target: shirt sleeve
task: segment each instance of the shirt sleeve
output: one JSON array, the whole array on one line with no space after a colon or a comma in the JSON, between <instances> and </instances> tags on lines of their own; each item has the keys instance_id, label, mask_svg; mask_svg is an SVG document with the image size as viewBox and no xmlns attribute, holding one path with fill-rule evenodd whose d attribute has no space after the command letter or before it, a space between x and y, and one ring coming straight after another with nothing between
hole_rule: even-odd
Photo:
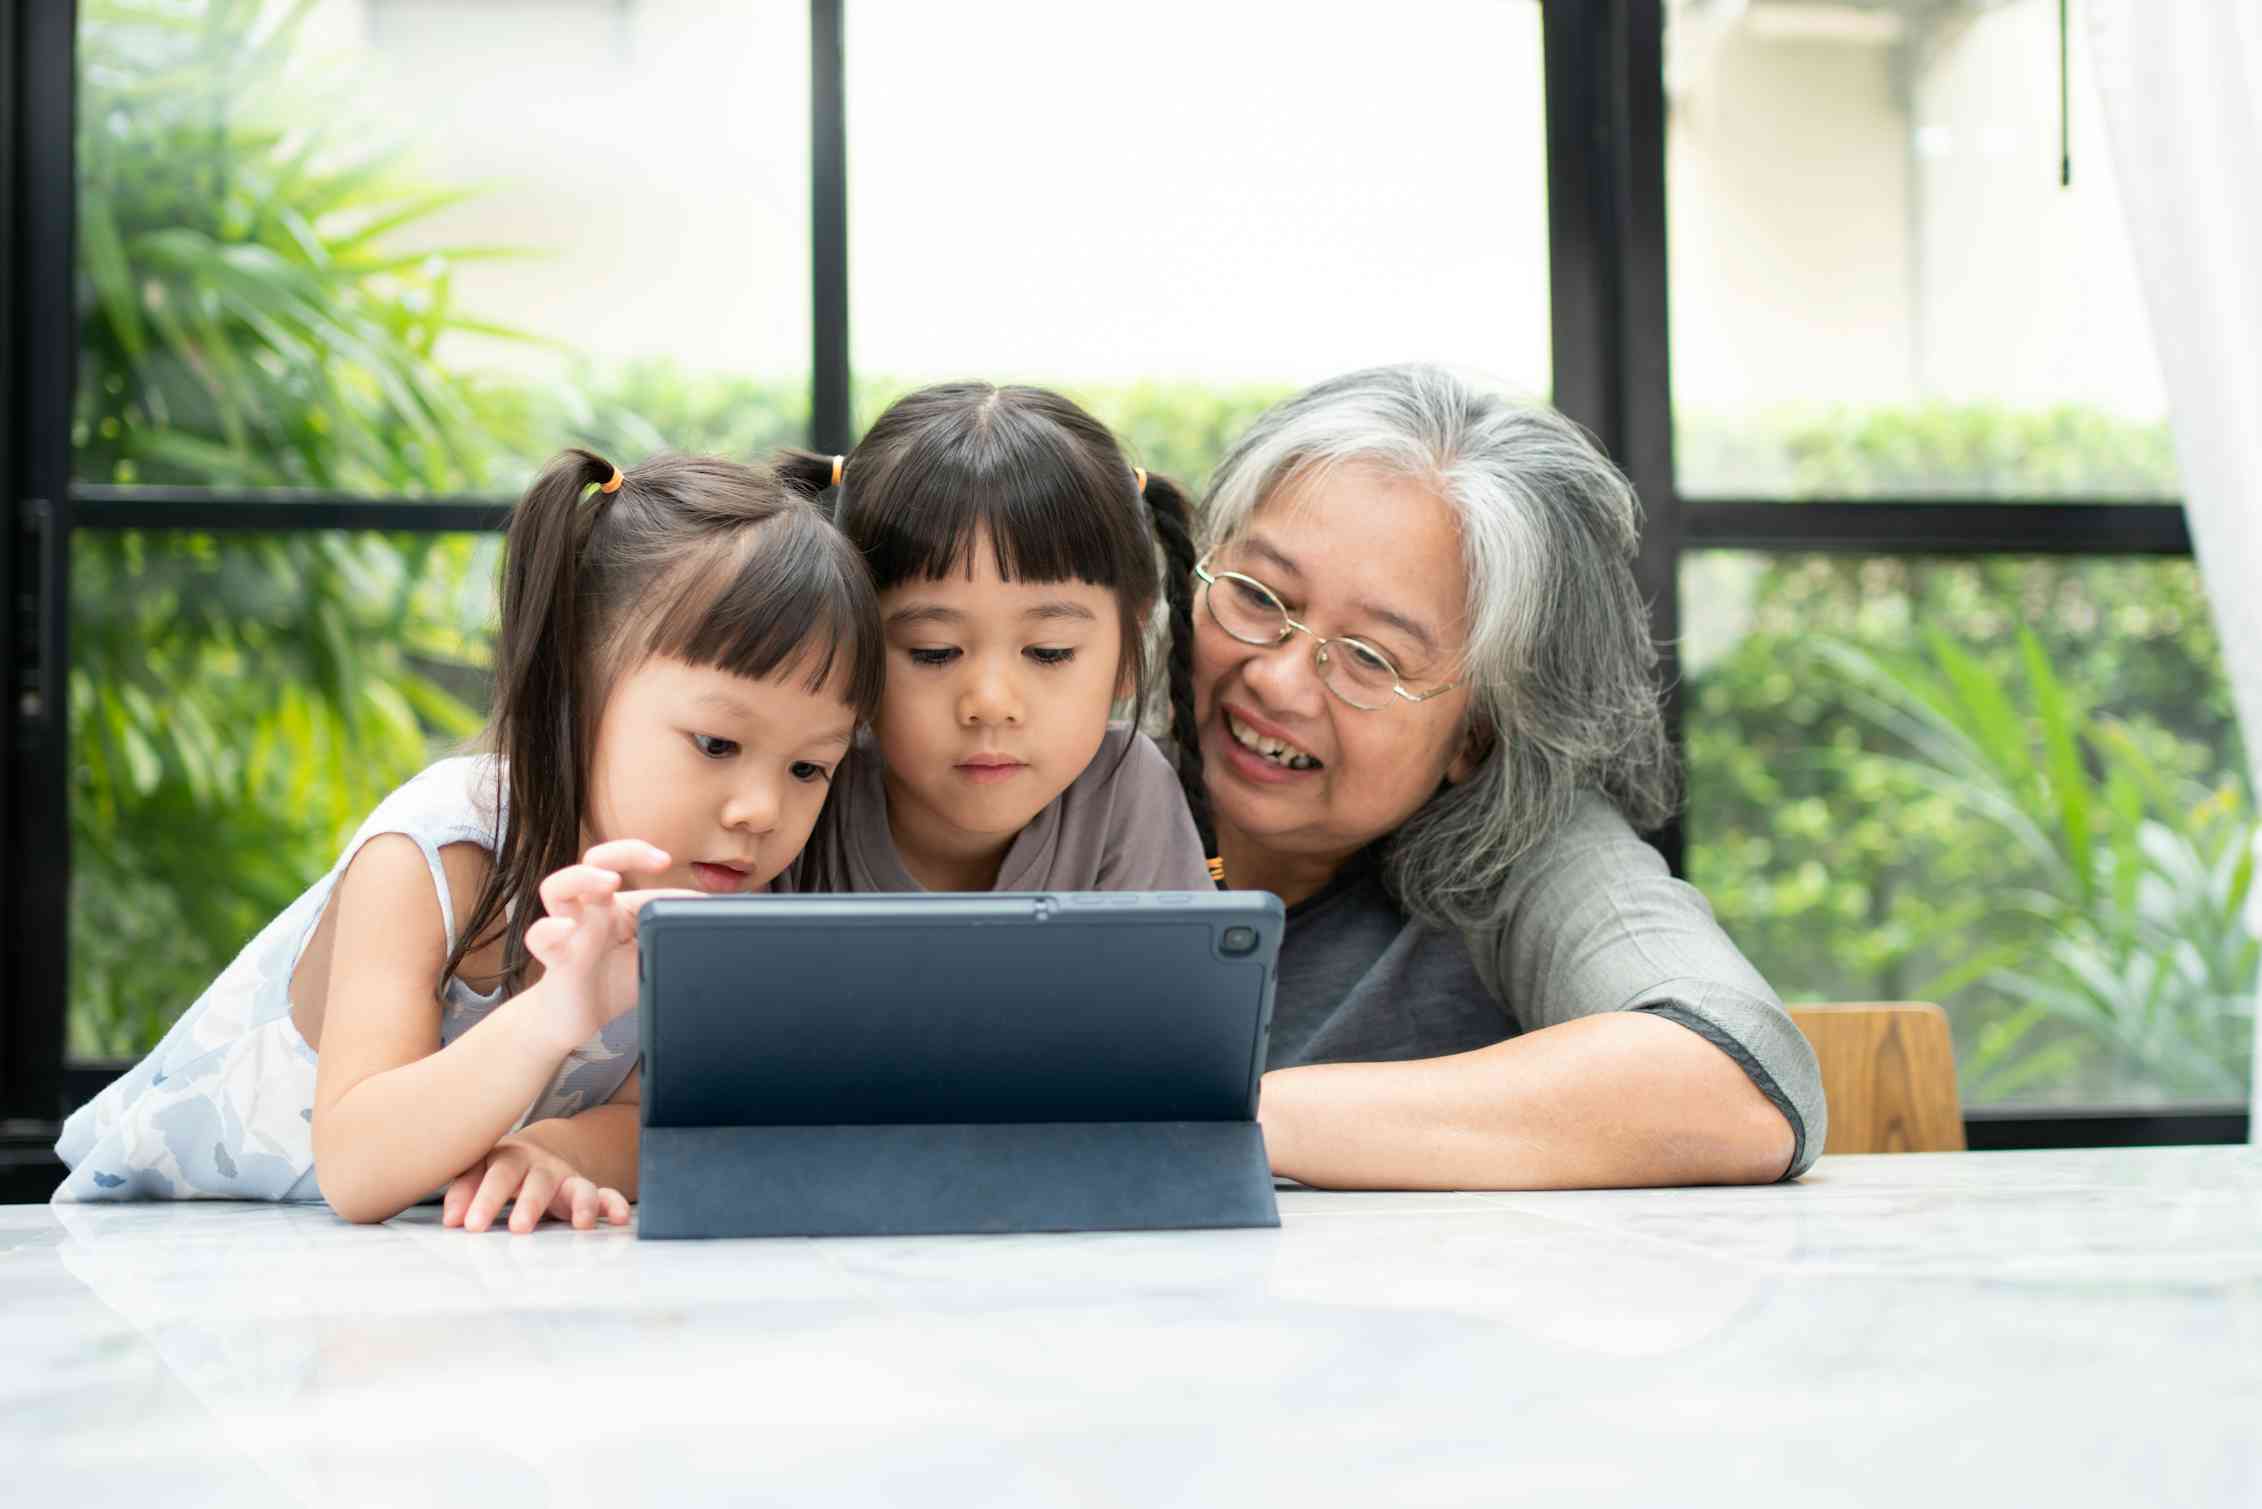
<instances>
[{"instance_id":1,"label":"shirt sleeve","mask_svg":"<svg viewBox=\"0 0 2262 1509\"><path fill-rule=\"evenodd\" d=\"M1118 767L1099 867L1099 888L1113 890L1206 892L1213 889L1203 847L1175 769L1151 738L1142 733L1132 733ZM1103 750L1098 759L1112 759L1112 752Z\"/></svg>"},{"instance_id":2,"label":"shirt sleeve","mask_svg":"<svg viewBox=\"0 0 2262 1509\"><path fill-rule=\"evenodd\" d=\"M1795 1151L1786 1178L1803 1173L1820 1153L1826 1136L1827 1116L1816 1056L1774 992L1719 926L1702 892L1672 877L1658 852L1639 838L1606 799L1592 794L1561 829L1518 861L1510 873L1500 922L1469 937L1470 953L1486 986L1527 1031L1613 1010L1647 1010L1694 1031L1730 1056L1786 1118L1795 1134Z\"/></svg>"}]
</instances>

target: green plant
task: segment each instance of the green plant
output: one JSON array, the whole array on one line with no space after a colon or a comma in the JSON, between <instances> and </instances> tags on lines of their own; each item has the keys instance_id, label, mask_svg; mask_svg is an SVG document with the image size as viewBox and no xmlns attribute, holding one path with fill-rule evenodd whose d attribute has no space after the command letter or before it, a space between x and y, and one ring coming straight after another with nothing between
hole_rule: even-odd
<instances>
[{"instance_id":1,"label":"green plant","mask_svg":"<svg viewBox=\"0 0 2262 1509\"><path fill-rule=\"evenodd\" d=\"M1995 939L1932 984L1939 994L1976 981L2016 1004L1977 1033L1963 1064L1966 1081L1978 1098L2000 1098L2045 1081L2063 1081L2099 1055L2120 1079L2167 1098L2229 1099L2243 1095L2251 1041L2258 946L2243 922L2252 876L2255 827L2239 782L2205 786L2169 775L2146 749L2142 731L2117 720L2094 720L2055 672L2034 633L2018 634L2022 675L1998 675L1943 634L1929 633L1923 657L1883 654L1841 641L1824 641L1816 651L1846 681L1856 706L1907 751L1888 757L1913 788L1943 793L1988 836L1998 878L1986 897Z\"/></svg>"},{"instance_id":2,"label":"green plant","mask_svg":"<svg viewBox=\"0 0 2262 1509\"><path fill-rule=\"evenodd\" d=\"M558 394L557 443L582 443L629 464L663 450L762 460L778 447L806 444L811 397L807 382L688 372L664 359L648 359L590 373L587 394Z\"/></svg>"},{"instance_id":3,"label":"green plant","mask_svg":"<svg viewBox=\"0 0 2262 1509\"><path fill-rule=\"evenodd\" d=\"M2177 1084L2065 1013L2040 1013L1991 970L2006 947L2038 964L2052 945L2051 925L1998 904L2009 881L2004 836L1940 782L1914 782L1903 767L1909 749L1858 704L1849 679L1812 650L1829 636L1899 661L1928 658L1928 632L1945 638L2006 687L2026 685L2021 633L2030 630L2084 721L2084 760L2103 771L2090 739L2118 729L2151 762L2168 790L2221 792L2244 809L2243 753L2201 581L2190 563L2107 558L2017 557L1923 559L1700 553L1683 560L1685 736L1690 760L1689 869L1731 934L1788 999L1938 998L1952 1011L1970 1103L2140 1100L2204 1092L2205 1077ZM1916 493L2171 497L2179 490L2167 428L2087 410L1928 405L1680 415L1676 438L1683 490L1807 497ZM2246 1067L2234 1044L2213 1054L2243 1087ZM2156 792L2152 810L2173 833L2183 809ZM2064 883L2030 875L2022 884L2047 889ZM2219 841L2194 831L2202 854Z\"/></svg>"},{"instance_id":4,"label":"green plant","mask_svg":"<svg viewBox=\"0 0 2262 1509\"><path fill-rule=\"evenodd\" d=\"M434 352L448 331L491 330L456 311L449 291L453 267L484 249L395 253L395 239L455 197L414 186L386 153L300 126L287 67L305 4L275 18L256 0L218 0L196 8L111 2L89 6L81 26L81 378L74 411L75 471L82 480L411 494L478 487L525 405L446 369ZM86 1055L128 1054L146 1047L246 937L329 863L340 836L382 793L478 721L451 686L482 661L484 602L475 585L489 554L469 540L314 533L223 537L183 530L79 534L73 557L71 1049Z\"/></svg>"},{"instance_id":5,"label":"green plant","mask_svg":"<svg viewBox=\"0 0 2262 1509\"><path fill-rule=\"evenodd\" d=\"M2134 421L2071 403L2030 410L1985 403L1934 402L1907 405L1786 406L1734 413L1682 410L1675 426L1676 468L1683 494L1802 497L1942 496L2174 498L2180 490L2172 439L2165 422Z\"/></svg>"}]
</instances>

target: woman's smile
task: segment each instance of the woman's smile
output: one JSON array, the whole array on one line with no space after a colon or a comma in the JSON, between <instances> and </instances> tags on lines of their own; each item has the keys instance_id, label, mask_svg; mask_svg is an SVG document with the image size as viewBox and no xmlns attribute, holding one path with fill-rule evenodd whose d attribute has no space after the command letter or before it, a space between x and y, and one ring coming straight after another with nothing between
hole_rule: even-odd
<instances>
[{"instance_id":1,"label":"woman's smile","mask_svg":"<svg viewBox=\"0 0 2262 1509\"><path fill-rule=\"evenodd\" d=\"M1239 750L1248 752L1272 768L1299 773L1318 771L1322 763L1275 727L1229 704L1221 704L1221 715L1227 732Z\"/></svg>"}]
</instances>

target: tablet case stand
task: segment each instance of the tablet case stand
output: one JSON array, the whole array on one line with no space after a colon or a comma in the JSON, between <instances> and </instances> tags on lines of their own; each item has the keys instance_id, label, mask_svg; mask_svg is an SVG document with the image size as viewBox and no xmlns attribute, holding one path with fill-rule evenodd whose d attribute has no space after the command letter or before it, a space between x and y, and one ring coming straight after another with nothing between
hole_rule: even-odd
<instances>
[{"instance_id":1,"label":"tablet case stand","mask_svg":"<svg viewBox=\"0 0 2262 1509\"><path fill-rule=\"evenodd\" d=\"M1242 1121L772 1127L645 1127L639 1226L646 1237L712 1237L881 1235L1278 1226L1272 1174L1258 1124Z\"/></svg>"}]
</instances>

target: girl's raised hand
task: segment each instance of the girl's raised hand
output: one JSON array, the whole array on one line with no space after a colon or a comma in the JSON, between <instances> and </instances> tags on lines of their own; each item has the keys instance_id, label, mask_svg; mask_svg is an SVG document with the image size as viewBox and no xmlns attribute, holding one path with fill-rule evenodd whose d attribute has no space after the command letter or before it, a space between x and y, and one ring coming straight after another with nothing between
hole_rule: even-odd
<instances>
[{"instance_id":1,"label":"girl's raised hand","mask_svg":"<svg viewBox=\"0 0 2262 1509\"><path fill-rule=\"evenodd\" d=\"M547 914L529 927L524 941L545 972L539 986L550 1014L569 1048L583 1043L637 1004L636 914L647 901L662 896L697 896L699 892L683 890L621 890L624 875L663 873L671 862L669 854L642 840L624 839L597 844L585 853L581 862L545 877L538 891Z\"/></svg>"}]
</instances>

